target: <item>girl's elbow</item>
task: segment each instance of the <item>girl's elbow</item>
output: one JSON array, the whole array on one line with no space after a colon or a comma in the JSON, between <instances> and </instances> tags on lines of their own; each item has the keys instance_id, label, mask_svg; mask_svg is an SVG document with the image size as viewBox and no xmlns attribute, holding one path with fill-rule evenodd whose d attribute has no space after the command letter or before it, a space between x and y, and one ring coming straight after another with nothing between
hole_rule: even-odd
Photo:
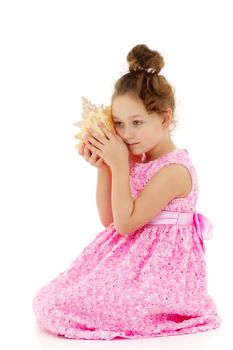
<instances>
[{"instance_id":1,"label":"girl's elbow","mask_svg":"<svg viewBox=\"0 0 233 350\"><path fill-rule=\"evenodd\" d=\"M106 223L102 222L102 225L106 228L107 228L113 223Z\"/></svg>"},{"instance_id":2,"label":"girl's elbow","mask_svg":"<svg viewBox=\"0 0 233 350\"><path fill-rule=\"evenodd\" d=\"M113 222L113 220L108 218L102 218L100 217L101 224L106 228L112 224Z\"/></svg>"},{"instance_id":3,"label":"girl's elbow","mask_svg":"<svg viewBox=\"0 0 233 350\"><path fill-rule=\"evenodd\" d=\"M113 224L114 224L115 229L117 233L123 236L124 236L128 235L128 231L126 230L125 229L123 226L118 224L114 222Z\"/></svg>"},{"instance_id":4,"label":"girl's elbow","mask_svg":"<svg viewBox=\"0 0 233 350\"><path fill-rule=\"evenodd\" d=\"M119 226L119 227L114 225L117 232L118 233L122 236L129 236L132 232L132 230L129 231L128 228Z\"/></svg>"}]
</instances>

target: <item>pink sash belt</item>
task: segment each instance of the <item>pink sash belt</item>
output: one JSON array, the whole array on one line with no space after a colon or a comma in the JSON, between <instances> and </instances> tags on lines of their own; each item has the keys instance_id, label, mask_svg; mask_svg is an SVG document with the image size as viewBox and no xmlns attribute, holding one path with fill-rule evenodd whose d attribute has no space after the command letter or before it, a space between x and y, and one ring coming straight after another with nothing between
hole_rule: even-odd
<instances>
[{"instance_id":1,"label":"pink sash belt","mask_svg":"<svg viewBox=\"0 0 233 350\"><path fill-rule=\"evenodd\" d=\"M205 253L205 250L204 239L210 239L213 235L213 226L211 222L203 215L199 213L195 212L191 213L185 212L186 213L178 212L164 211L162 210L157 216L147 223L152 225L155 224L164 224L187 225L194 225L199 236L201 240L203 249Z\"/></svg>"}]
</instances>

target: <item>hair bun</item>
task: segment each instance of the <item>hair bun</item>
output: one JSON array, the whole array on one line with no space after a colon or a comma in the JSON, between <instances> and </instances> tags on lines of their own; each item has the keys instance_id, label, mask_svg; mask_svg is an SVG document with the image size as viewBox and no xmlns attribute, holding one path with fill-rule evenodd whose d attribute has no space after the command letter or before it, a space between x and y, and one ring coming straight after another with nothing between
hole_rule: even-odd
<instances>
[{"instance_id":1,"label":"hair bun","mask_svg":"<svg viewBox=\"0 0 233 350\"><path fill-rule=\"evenodd\" d=\"M129 65L129 68L130 72L139 70L145 70L149 68L156 70L157 74L161 71L165 64L164 60L161 54L157 51L150 50L145 44L141 44L134 46L130 51L127 56L127 61Z\"/></svg>"}]
</instances>

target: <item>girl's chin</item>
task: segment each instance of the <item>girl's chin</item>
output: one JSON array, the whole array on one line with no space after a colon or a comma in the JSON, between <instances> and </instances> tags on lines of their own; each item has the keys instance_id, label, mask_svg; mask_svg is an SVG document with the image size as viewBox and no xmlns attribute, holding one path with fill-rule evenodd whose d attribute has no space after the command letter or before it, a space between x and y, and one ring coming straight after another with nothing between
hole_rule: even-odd
<instances>
[{"instance_id":1,"label":"girl's chin","mask_svg":"<svg viewBox=\"0 0 233 350\"><path fill-rule=\"evenodd\" d=\"M129 153L135 154L136 155L143 154L141 150L137 149L136 150L136 146L135 148L128 149Z\"/></svg>"}]
</instances>

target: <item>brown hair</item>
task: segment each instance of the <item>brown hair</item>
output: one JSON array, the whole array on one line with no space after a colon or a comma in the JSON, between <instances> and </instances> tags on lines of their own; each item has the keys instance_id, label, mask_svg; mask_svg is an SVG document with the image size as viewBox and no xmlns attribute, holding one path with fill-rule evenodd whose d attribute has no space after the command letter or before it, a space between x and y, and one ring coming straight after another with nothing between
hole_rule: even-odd
<instances>
[{"instance_id":1,"label":"brown hair","mask_svg":"<svg viewBox=\"0 0 233 350\"><path fill-rule=\"evenodd\" d=\"M161 115L165 109L170 107L174 117L175 107L175 90L169 83L164 76L159 73L165 64L162 55L157 51L150 50L144 43L133 47L129 52L127 56L127 60L129 67L129 71L122 76L115 82L114 89L111 99L112 104L115 97L127 93L131 93L140 99L141 99L148 113L149 114L155 112ZM177 122L174 118L171 123L175 126ZM147 71L148 68L153 68L153 71Z\"/></svg>"}]
</instances>

